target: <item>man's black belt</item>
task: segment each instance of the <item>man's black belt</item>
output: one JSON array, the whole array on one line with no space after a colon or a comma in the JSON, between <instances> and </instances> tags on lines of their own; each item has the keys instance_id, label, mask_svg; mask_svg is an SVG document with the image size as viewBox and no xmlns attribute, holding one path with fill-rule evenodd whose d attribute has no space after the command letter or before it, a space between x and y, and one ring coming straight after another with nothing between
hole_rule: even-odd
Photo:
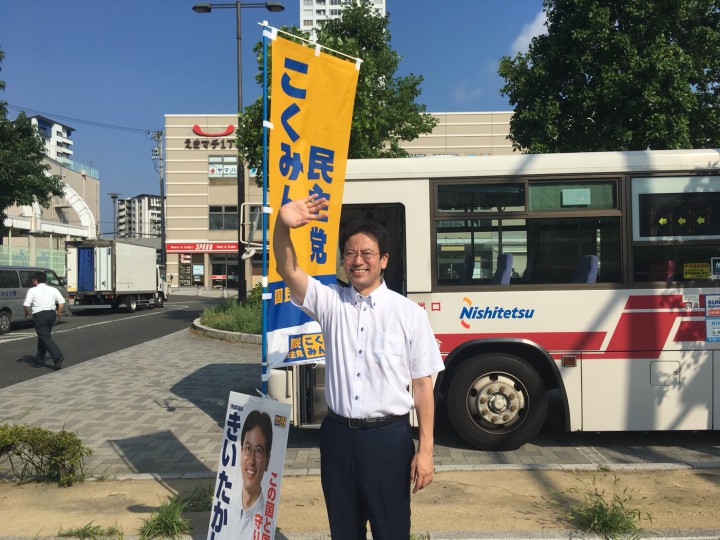
<instances>
[{"instance_id":1,"label":"man's black belt","mask_svg":"<svg viewBox=\"0 0 720 540\"><path fill-rule=\"evenodd\" d=\"M376 428L388 425L397 422L408 419L409 413L402 415L394 415L371 418L348 418L337 414L330 410L329 409L327 415L332 419L344 426L355 429L361 429Z\"/></svg>"}]
</instances>

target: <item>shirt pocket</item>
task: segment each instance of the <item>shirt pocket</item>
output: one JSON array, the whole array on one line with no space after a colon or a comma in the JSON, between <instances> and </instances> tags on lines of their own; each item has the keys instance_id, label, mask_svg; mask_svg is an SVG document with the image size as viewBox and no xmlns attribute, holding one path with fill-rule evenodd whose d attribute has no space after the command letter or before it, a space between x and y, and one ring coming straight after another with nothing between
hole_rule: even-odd
<instances>
[{"instance_id":1,"label":"shirt pocket","mask_svg":"<svg viewBox=\"0 0 720 540\"><path fill-rule=\"evenodd\" d=\"M385 332L378 332L374 345L373 351L375 360L378 364L394 366L400 364L404 356L405 343L404 336L397 334L393 334Z\"/></svg>"}]
</instances>

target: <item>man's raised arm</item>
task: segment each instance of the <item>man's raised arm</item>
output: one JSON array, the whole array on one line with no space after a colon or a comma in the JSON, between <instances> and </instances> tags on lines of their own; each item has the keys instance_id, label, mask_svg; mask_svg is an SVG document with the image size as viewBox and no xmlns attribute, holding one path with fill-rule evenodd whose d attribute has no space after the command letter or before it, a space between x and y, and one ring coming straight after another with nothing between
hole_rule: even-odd
<instances>
[{"instance_id":1,"label":"man's raised arm","mask_svg":"<svg viewBox=\"0 0 720 540\"><path fill-rule=\"evenodd\" d=\"M304 199L289 202L282 206L277 215L273 236L272 247L276 262L277 271L290 289L291 293L299 302L303 303L308 285L308 275L304 269L299 266L297 257L290 234L290 229L302 227L312 221L327 221L327 214L319 213L327 208L326 198L317 199L317 195L312 195Z\"/></svg>"}]
</instances>

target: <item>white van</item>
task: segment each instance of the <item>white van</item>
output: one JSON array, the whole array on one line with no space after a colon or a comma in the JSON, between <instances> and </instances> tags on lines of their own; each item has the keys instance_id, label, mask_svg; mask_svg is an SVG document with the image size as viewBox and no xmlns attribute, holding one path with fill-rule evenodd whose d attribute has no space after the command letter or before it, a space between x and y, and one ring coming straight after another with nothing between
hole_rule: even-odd
<instances>
[{"instance_id":1,"label":"white van","mask_svg":"<svg viewBox=\"0 0 720 540\"><path fill-rule=\"evenodd\" d=\"M47 284L57 288L65 299L64 314L69 313L69 300L64 280L60 279L52 269L40 267L16 266L0 266L0 334L6 334L14 321L24 320L23 304L28 290L32 287L32 278L35 273L41 271L47 275Z\"/></svg>"}]
</instances>

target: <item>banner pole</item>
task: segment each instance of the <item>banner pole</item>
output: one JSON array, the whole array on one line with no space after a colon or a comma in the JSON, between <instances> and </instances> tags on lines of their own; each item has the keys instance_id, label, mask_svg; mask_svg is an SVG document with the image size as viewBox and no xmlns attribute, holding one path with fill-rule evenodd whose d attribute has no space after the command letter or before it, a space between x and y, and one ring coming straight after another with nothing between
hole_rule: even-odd
<instances>
[{"instance_id":1,"label":"banner pole","mask_svg":"<svg viewBox=\"0 0 720 540\"><path fill-rule=\"evenodd\" d=\"M267 164L268 158L268 129L267 125L268 119L268 74L267 54L268 50L267 43L268 39L264 31L263 33L263 120L263 180L262 237L263 246L262 253L262 358L261 381L261 391L266 396L268 392L268 385L267 381L269 377L267 351L267 340L268 282L268 224L267 220L269 215L266 211L268 203L268 168Z\"/></svg>"}]
</instances>

